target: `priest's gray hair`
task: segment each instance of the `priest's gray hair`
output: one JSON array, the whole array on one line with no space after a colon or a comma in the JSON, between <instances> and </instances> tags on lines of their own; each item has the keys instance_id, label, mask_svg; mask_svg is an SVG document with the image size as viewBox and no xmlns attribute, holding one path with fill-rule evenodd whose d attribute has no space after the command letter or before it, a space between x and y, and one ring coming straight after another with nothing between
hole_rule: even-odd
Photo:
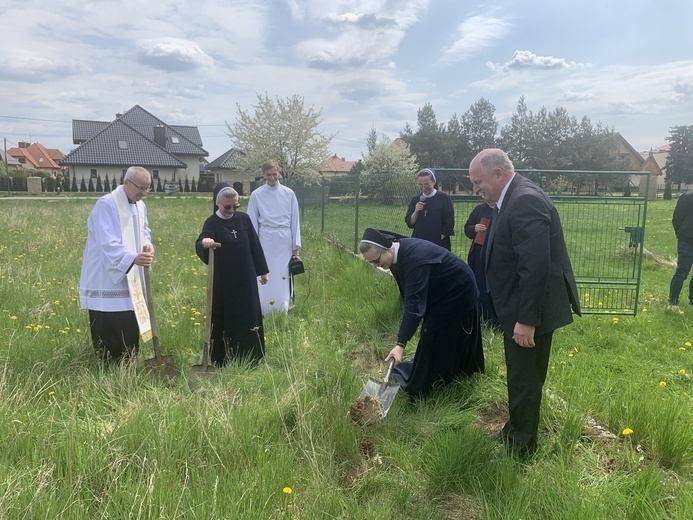
<instances>
[{"instance_id":1,"label":"priest's gray hair","mask_svg":"<svg viewBox=\"0 0 693 520\"><path fill-rule=\"evenodd\" d=\"M215 202L218 205L222 199L230 199L238 197L238 192L234 189L230 187L226 187L218 192Z\"/></svg>"},{"instance_id":2,"label":"priest's gray hair","mask_svg":"<svg viewBox=\"0 0 693 520\"><path fill-rule=\"evenodd\" d=\"M131 180L138 175L145 175L151 179L151 176L149 172L146 168L138 166L132 166L127 169L123 180Z\"/></svg>"}]
</instances>

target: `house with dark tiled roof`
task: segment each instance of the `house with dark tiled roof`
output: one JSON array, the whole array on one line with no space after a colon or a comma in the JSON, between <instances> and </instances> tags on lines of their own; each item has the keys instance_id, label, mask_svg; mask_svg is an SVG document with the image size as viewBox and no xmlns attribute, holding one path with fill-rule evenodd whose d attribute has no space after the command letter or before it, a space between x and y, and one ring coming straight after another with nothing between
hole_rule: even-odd
<instances>
[{"instance_id":1,"label":"house with dark tiled roof","mask_svg":"<svg viewBox=\"0 0 693 520\"><path fill-rule=\"evenodd\" d=\"M0 158L4 164L5 162L8 168L12 168L17 169L22 167L22 164L16 159L8 154L6 156L4 150L0 150Z\"/></svg>"},{"instance_id":2,"label":"house with dark tiled roof","mask_svg":"<svg viewBox=\"0 0 693 520\"><path fill-rule=\"evenodd\" d=\"M78 183L99 177L105 180L106 174L111 179L121 179L129 166L142 166L148 169L153 177L153 185L158 179L163 184L167 182L199 182L200 164L209 153L202 148L203 144L197 127L189 126L168 125L138 105L117 116L113 122L73 120L73 142L79 146L61 160L60 164L67 167Z\"/></svg>"},{"instance_id":3,"label":"house with dark tiled roof","mask_svg":"<svg viewBox=\"0 0 693 520\"><path fill-rule=\"evenodd\" d=\"M22 167L27 169L44 170L51 172L54 176L61 172L61 167L58 162L66 156L59 149L49 149L38 143L19 142L18 147L14 147L7 150L7 155L17 161Z\"/></svg>"},{"instance_id":4,"label":"house with dark tiled roof","mask_svg":"<svg viewBox=\"0 0 693 520\"><path fill-rule=\"evenodd\" d=\"M221 182L225 182L232 186L240 195L250 194L251 189L251 185L255 180L256 176L249 173L244 173L237 169L237 157L244 153L240 151L232 148L221 155L206 165L205 169L206 173L214 175L214 184Z\"/></svg>"}]
</instances>

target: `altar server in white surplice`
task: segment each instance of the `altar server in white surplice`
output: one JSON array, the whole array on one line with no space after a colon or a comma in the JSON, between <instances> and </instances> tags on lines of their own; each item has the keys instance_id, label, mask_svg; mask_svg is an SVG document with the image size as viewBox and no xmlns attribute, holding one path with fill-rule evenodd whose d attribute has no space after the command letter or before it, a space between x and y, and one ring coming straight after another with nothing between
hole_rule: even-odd
<instances>
[{"instance_id":1,"label":"altar server in white surplice","mask_svg":"<svg viewBox=\"0 0 693 520\"><path fill-rule=\"evenodd\" d=\"M145 342L151 338L151 328L143 281L143 268L149 268L152 262L154 249L151 243L151 235L147 219L147 211L142 199L151 190L151 176L144 167L130 167L126 173L122 185L98 199L88 218L88 233L82 265L80 285L80 307L89 310L89 320L93 347L102 358L116 360L128 357L137 353L140 335Z\"/></svg>"},{"instance_id":2,"label":"altar server in white surplice","mask_svg":"<svg viewBox=\"0 0 693 520\"><path fill-rule=\"evenodd\" d=\"M269 160L263 164L262 169L266 184L252 192L249 202L247 212L259 237L269 269L269 283L258 286L263 316L272 311L287 312L291 303L292 291L288 265L292 257L298 255L301 244L298 202L293 191L279 182L279 167L275 161Z\"/></svg>"}]
</instances>

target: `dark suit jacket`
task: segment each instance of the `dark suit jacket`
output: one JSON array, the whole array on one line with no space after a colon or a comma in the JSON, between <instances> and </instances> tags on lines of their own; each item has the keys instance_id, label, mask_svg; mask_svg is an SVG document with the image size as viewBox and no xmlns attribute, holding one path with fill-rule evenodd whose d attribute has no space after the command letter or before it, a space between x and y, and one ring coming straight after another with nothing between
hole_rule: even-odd
<instances>
[{"instance_id":1,"label":"dark suit jacket","mask_svg":"<svg viewBox=\"0 0 693 520\"><path fill-rule=\"evenodd\" d=\"M533 182L516 173L508 188L495 225L489 248L486 271L493 304L505 334L512 337L516 322L536 327L535 336L550 332L572 322L572 312L581 315L577 289L558 213L548 196Z\"/></svg>"}]
</instances>

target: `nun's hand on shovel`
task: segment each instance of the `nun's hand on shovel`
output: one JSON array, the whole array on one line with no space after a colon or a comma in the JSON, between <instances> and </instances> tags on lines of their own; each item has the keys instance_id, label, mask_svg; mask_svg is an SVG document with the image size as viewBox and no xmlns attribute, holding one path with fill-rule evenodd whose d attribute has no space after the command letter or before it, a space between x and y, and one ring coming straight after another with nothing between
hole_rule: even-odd
<instances>
[{"instance_id":1,"label":"nun's hand on shovel","mask_svg":"<svg viewBox=\"0 0 693 520\"><path fill-rule=\"evenodd\" d=\"M394 358L395 362L394 366L397 366L402 361L402 357L404 349L402 346L396 345L390 352L384 361L388 363L390 359Z\"/></svg>"}]
</instances>

